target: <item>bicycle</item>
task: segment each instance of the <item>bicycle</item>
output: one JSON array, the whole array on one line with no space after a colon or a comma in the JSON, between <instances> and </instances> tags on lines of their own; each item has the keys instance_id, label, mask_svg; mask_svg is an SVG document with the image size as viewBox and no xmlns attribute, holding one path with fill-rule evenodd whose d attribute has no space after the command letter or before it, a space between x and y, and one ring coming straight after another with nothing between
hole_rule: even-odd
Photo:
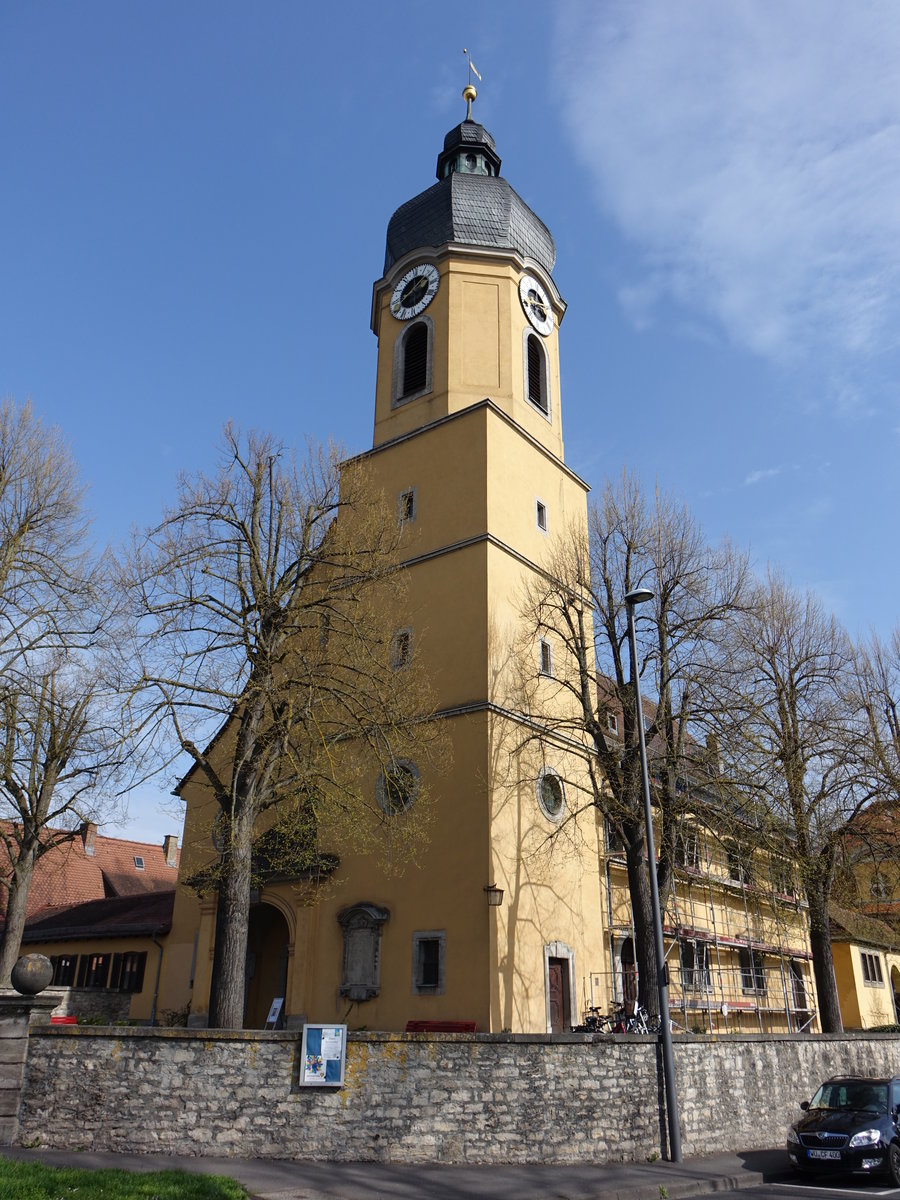
<instances>
[{"instance_id":1,"label":"bicycle","mask_svg":"<svg viewBox=\"0 0 900 1200\"><path fill-rule=\"evenodd\" d=\"M611 1018L601 1013L598 1006L590 1006L585 1010L581 1024L573 1028L573 1032L604 1033L611 1032Z\"/></svg>"}]
</instances>

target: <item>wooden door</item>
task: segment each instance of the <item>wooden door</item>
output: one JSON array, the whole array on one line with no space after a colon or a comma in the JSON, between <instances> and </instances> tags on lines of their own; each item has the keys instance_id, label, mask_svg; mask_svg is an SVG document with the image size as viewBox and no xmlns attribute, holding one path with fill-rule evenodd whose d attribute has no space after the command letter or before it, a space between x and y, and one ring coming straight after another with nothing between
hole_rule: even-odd
<instances>
[{"instance_id":1,"label":"wooden door","mask_svg":"<svg viewBox=\"0 0 900 1200\"><path fill-rule=\"evenodd\" d=\"M548 965L548 983L551 1032L562 1032L569 1028L569 1009L568 964L567 960L558 958L550 958Z\"/></svg>"}]
</instances>

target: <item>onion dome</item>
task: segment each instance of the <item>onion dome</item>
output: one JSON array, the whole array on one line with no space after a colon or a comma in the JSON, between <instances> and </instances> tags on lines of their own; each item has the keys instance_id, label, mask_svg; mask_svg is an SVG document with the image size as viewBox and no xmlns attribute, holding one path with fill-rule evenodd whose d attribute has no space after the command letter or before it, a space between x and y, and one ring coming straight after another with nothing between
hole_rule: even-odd
<instances>
[{"instance_id":1,"label":"onion dome","mask_svg":"<svg viewBox=\"0 0 900 1200\"><path fill-rule=\"evenodd\" d=\"M499 174L501 161L496 152L494 139L483 126L468 118L447 134L437 161L437 184L400 206L393 215L388 225L385 261L385 274L394 263L414 249L454 244L513 251L540 264L548 273L552 272L556 257L554 241L547 227Z\"/></svg>"}]
</instances>

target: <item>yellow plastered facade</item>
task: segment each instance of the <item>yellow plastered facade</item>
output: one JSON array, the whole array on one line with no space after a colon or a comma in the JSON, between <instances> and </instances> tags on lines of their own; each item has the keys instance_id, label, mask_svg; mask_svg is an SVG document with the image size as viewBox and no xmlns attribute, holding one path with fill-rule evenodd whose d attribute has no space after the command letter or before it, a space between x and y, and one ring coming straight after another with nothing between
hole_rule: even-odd
<instances>
[{"instance_id":1,"label":"yellow plastered facade","mask_svg":"<svg viewBox=\"0 0 900 1200\"><path fill-rule=\"evenodd\" d=\"M527 587L552 549L552 538L586 526L586 486L563 464L557 326L565 308L547 274L511 253L448 248L410 255L374 286L373 327L379 340L373 449L365 458L373 486L389 498L414 493L414 518L405 522L404 553L407 588L395 625L410 632L416 656L427 668L451 750L435 776L421 769L434 808L428 847L400 875L389 875L374 856L340 852L340 867L324 886L276 884L262 891L253 910L278 913L250 935L252 965L244 1023L258 1028L280 990L288 1022L345 1020L355 1028L402 1030L409 1021L469 1021L484 1031L540 1032L577 1023L590 995L590 976L605 955L599 824L591 813L564 847L550 840L557 822L540 807L541 772L551 769L573 794L585 772L581 747L536 737L502 702L512 694L522 652L522 606ZM192 1024L203 1024L208 1004L215 922L215 898L199 899L182 884L178 892L163 977L163 1004L174 1009L189 1001ZM409 328L388 310L394 281L419 260L435 264L441 281L428 309L430 390L409 402L396 402L399 347ZM377 993L360 1002L341 993L345 939L338 915L359 904L387 914L379 929ZM556 306L553 331L542 339L546 413L527 400L526 338L533 333L519 299L518 284L525 270L538 274ZM181 879L214 859L211 831L216 809L194 775L183 787L186 810ZM415 987L416 938L439 937L443 952L440 987L424 994ZM488 884L504 890L500 906L488 904ZM551 1013L550 974L563 983ZM286 943L276 969L274 929ZM538 675L541 654L534 638L532 673Z\"/></svg>"}]
</instances>

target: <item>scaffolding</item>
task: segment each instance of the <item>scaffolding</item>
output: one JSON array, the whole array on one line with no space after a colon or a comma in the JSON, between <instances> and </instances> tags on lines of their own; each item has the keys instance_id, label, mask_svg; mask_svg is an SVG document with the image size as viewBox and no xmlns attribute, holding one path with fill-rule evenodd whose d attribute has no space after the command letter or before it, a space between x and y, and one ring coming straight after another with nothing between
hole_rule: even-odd
<instances>
[{"instance_id":1,"label":"scaffolding","mask_svg":"<svg viewBox=\"0 0 900 1200\"><path fill-rule=\"evenodd\" d=\"M807 905L796 893L789 858L771 853L738 854L737 843L722 839L701 825L686 825L680 836L679 856L667 897L661 897L671 1013L676 1029L692 1033L807 1032L817 1029L815 988L811 965ZM637 967L634 961L634 931L623 855L608 851L605 873L609 962L603 970L590 972L585 1001L599 1008L616 1006L633 998L637 984Z\"/></svg>"}]
</instances>

